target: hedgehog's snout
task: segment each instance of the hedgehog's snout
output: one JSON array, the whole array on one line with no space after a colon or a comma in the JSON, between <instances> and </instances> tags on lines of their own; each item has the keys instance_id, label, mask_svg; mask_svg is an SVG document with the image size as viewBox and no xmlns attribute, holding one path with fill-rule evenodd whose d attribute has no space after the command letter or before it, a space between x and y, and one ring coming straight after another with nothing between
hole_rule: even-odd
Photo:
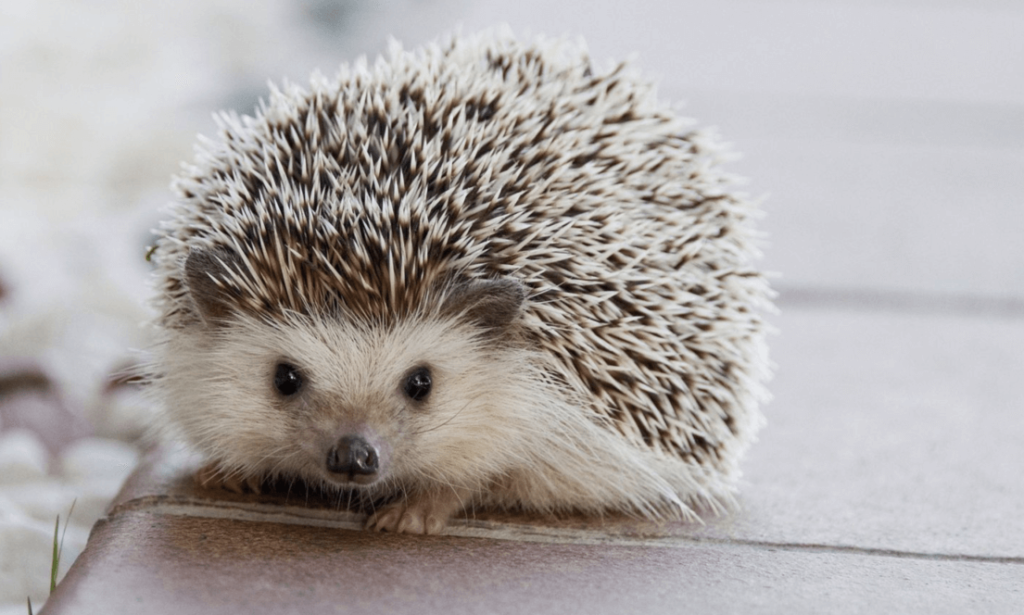
<instances>
[{"instance_id":1,"label":"hedgehog's snout","mask_svg":"<svg viewBox=\"0 0 1024 615\"><path fill-rule=\"evenodd\" d=\"M380 462L380 455L376 448L360 435L344 435L329 450L326 457L326 468L329 472L349 481L359 484L369 484L376 480Z\"/></svg>"}]
</instances>

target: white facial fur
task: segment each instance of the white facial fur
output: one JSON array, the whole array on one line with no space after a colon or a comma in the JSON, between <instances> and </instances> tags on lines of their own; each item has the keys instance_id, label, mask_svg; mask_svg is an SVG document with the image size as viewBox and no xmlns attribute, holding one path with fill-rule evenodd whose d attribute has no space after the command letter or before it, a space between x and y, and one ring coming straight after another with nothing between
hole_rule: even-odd
<instances>
[{"instance_id":1,"label":"white facial fur","mask_svg":"<svg viewBox=\"0 0 1024 615\"><path fill-rule=\"evenodd\" d=\"M302 479L308 484L341 489L351 487L325 469L326 452L342 435L359 434L377 447L382 461L377 482L360 488L372 496L460 488L477 494L474 501L505 506L525 505L536 510L606 510L609 502L620 502L623 509L657 514L656 508L683 507L672 493L680 486L665 478L691 475L674 468L654 473L650 454L633 447L587 416L571 393L558 389L533 353L484 338L474 326L433 318L411 318L392 327L365 327L345 322L293 315L274 325L243 316L214 327L199 325L178 333L165 345L164 376L155 384L162 389L170 422L194 447L224 470L244 476L279 476ZM272 384L278 362L293 364L303 376L303 388L292 397L281 396ZM427 398L419 403L406 396L402 388L409 371L424 366L431 370L433 386ZM706 490L688 478L686 488L698 494Z\"/></svg>"},{"instance_id":2,"label":"white facial fur","mask_svg":"<svg viewBox=\"0 0 1024 615\"><path fill-rule=\"evenodd\" d=\"M467 326L435 321L409 321L394 327L359 327L343 321L316 320L296 315L279 324L272 325L243 317L218 327L197 327L176 338L167 351L167 369L163 385L169 393L172 420L199 450L239 473L296 474L314 482L338 483L325 468L326 451L344 434L359 434L377 446L381 454L381 481L405 483L426 478L444 481L456 480L448 469L470 455L479 464L490 430L500 429L486 409L496 391L503 386L489 367L496 351L480 344ZM274 370L281 361L298 367L304 385L296 395L284 398L273 387ZM434 380L430 395L422 401L411 400L402 389L410 370L427 366Z\"/></svg>"}]
</instances>

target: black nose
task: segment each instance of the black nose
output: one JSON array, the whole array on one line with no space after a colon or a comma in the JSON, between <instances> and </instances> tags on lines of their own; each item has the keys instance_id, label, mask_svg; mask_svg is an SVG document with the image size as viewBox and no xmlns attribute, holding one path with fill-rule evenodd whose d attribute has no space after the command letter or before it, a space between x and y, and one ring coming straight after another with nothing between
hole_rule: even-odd
<instances>
[{"instance_id":1,"label":"black nose","mask_svg":"<svg viewBox=\"0 0 1024 615\"><path fill-rule=\"evenodd\" d=\"M336 474L347 475L350 479L356 476L364 476L376 474L379 466L379 456L377 450L363 438L358 436L348 435L339 439L337 443L330 449L327 455L326 466L328 471Z\"/></svg>"}]
</instances>

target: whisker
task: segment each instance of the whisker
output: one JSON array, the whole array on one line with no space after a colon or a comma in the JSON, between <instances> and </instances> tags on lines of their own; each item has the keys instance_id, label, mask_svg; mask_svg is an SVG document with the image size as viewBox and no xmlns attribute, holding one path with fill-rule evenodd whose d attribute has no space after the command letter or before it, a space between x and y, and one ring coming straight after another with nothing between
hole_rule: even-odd
<instances>
[{"instance_id":1,"label":"whisker","mask_svg":"<svg viewBox=\"0 0 1024 615\"><path fill-rule=\"evenodd\" d=\"M481 393L468 400L459 410L445 421L440 424L428 428L413 432L412 435L421 435L441 428L449 424L463 412L467 408L484 395Z\"/></svg>"}]
</instances>

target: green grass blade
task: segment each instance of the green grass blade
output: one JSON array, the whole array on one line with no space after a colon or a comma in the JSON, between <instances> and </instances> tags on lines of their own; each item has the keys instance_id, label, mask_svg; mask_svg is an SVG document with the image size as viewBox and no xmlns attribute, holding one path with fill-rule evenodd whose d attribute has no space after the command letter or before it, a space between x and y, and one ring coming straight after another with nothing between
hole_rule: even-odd
<instances>
[{"instance_id":1,"label":"green grass blade","mask_svg":"<svg viewBox=\"0 0 1024 615\"><path fill-rule=\"evenodd\" d=\"M53 549L51 563L51 573L50 592L52 593L56 586L56 581L59 564L59 547L58 543L59 531L59 515L57 515L53 541Z\"/></svg>"},{"instance_id":2,"label":"green grass blade","mask_svg":"<svg viewBox=\"0 0 1024 615\"><path fill-rule=\"evenodd\" d=\"M73 513L75 505L77 502L77 498L75 498L72 503L66 520L63 532L61 534L60 543L58 553L58 561L62 555L64 538L69 525L71 517Z\"/></svg>"},{"instance_id":3,"label":"green grass blade","mask_svg":"<svg viewBox=\"0 0 1024 615\"><path fill-rule=\"evenodd\" d=\"M54 591L56 587L60 560L62 554L64 538L77 500L77 497L72 503L68 514L63 533L59 532L60 526L60 519L58 515L56 520L54 534L51 564L50 594Z\"/></svg>"}]
</instances>

